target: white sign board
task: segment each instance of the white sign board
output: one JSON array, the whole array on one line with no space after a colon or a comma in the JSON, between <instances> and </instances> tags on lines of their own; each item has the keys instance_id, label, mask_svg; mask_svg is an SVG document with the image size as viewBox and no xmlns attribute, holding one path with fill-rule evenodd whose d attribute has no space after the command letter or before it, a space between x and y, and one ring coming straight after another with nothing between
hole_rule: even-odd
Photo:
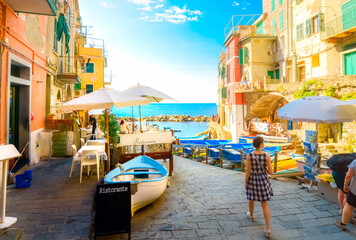
<instances>
[{"instance_id":1,"label":"white sign board","mask_svg":"<svg viewBox=\"0 0 356 240\"><path fill-rule=\"evenodd\" d=\"M116 145L119 147L121 146L138 145L161 144L166 143L171 143L175 140L170 131L168 132L151 132L147 133L129 134L119 134L120 138L120 143Z\"/></svg>"}]
</instances>

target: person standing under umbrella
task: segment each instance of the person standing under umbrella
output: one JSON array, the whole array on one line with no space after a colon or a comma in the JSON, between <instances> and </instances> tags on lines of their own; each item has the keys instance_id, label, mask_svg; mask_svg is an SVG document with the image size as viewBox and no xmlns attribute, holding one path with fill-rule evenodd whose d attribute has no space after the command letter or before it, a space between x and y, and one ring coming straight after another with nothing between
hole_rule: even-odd
<instances>
[{"instance_id":1,"label":"person standing under umbrella","mask_svg":"<svg viewBox=\"0 0 356 240\"><path fill-rule=\"evenodd\" d=\"M90 122L92 125L92 133L90 139L91 140L96 140L96 136L95 134L97 126L96 119L93 114L92 116L91 114L90 118Z\"/></svg>"}]
</instances>

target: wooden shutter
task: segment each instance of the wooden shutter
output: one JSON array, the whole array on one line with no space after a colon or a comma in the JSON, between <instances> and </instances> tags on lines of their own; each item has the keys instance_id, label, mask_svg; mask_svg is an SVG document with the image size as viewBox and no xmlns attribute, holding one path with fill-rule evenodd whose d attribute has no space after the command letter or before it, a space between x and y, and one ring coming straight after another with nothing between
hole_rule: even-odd
<instances>
[{"instance_id":1,"label":"wooden shutter","mask_svg":"<svg viewBox=\"0 0 356 240\"><path fill-rule=\"evenodd\" d=\"M243 48L239 49L239 64L242 65L243 65L244 60L243 59L243 49L241 49Z\"/></svg>"},{"instance_id":2,"label":"wooden shutter","mask_svg":"<svg viewBox=\"0 0 356 240\"><path fill-rule=\"evenodd\" d=\"M310 26L311 28L310 23L310 19L307 19L306 22L306 37L310 36L311 34L311 29Z\"/></svg>"}]
</instances>

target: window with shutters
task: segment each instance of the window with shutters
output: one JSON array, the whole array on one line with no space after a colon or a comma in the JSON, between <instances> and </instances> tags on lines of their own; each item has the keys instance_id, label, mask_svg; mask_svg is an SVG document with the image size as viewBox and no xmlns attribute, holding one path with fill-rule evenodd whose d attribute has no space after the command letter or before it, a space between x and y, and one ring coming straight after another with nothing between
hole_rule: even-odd
<instances>
[{"instance_id":1,"label":"window with shutters","mask_svg":"<svg viewBox=\"0 0 356 240\"><path fill-rule=\"evenodd\" d=\"M311 21L311 26L312 24L311 29L312 30L311 33L314 34L318 32L319 32L318 16L316 16L312 18Z\"/></svg>"},{"instance_id":2,"label":"window with shutters","mask_svg":"<svg viewBox=\"0 0 356 240\"><path fill-rule=\"evenodd\" d=\"M297 39L298 41L303 39L304 37L303 31L304 27L303 28L303 23L302 23L298 25L297 26Z\"/></svg>"},{"instance_id":3,"label":"window with shutters","mask_svg":"<svg viewBox=\"0 0 356 240\"><path fill-rule=\"evenodd\" d=\"M280 79L279 69L278 69L276 70L275 71L275 79Z\"/></svg>"},{"instance_id":4,"label":"window with shutters","mask_svg":"<svg viewBox=\"0 0 356 240\"><path fill-rule=\"evenodd\" d=\"M274 79L274 71L268 71L268 74L267 75L272 79Z\"/></svg>"},{"instance_id":5,"label":"window with shutters","mask_svg":"<svg viewBox=\"0 0 356 240\"><path fill-rule=\"evenodd\" d=\"M93 84L86 84L86 94L88 94L94 91L94 87Z\"/></svg>"},{"instance_id":6,"label":"window with shutters","mask_svg":"<svg viewBox=\"0 0 356 240\"><path fill-rule=\"evenodd\" d=\"M342 5L342 26L343 30L347 30L348 29L356 26L356 0L350 0Z\"/></svg>"},{"instance_id":7,"label":"window with shutters","mask_svg":"<svg viewBox=\"0 0 356 240\"><path fill-rule=\"evenodd\" d=\"M273 35L276 35L276 26L277 28L276 18L273 18Z\"/></svg>"},{"instance_id":8,"label":"window with shutters","mask_svg":"<svg viewBox=\"0 0 356 240\"><path fill-rule=\"evenodd\" d=\"M239 49L239 64L242 65L243 65L244 60L243 59L243 49L241 49L243 48Z\"/></svg>"},{"instance_id":9,"label":"window with shutters","mask_svg":"<svg viewBox=\"0 0 356 240\"><path fill-rule=\"evenodd\" d=\"M283 4L283 0L279 0L279 5L282 5Z\"/></svg>"},{"instance_id":10,"label":"window with shutters","mask_svg":"<svg viewBox=\"0 0 356 240\"><path fill-rule=\"evenodd\" d=\"M94 63L86 63L86 73L94 73Z\"/></svg>"},{"instance_id":11,"label":"window with shutters","mask_svg":"<svg viewBox=\"0 0 356 240\"><path fill-rule=\"evenodd\" d=\"M306 22L306 37L310 36L311 34L310 23L310 19L307 19Z\"/></svg>"},{"instance_id":12,"label":"window with shutters","mask_svg":"<svg viewBox=\"0 0 356 240\"><path fill-rule=\"evenodd\" d=\"M271 5L272 3L272 12L275 11L275 0L272 0Z\"/></svg>"},{"instance_id":13,"label":"window with shutters","mask_svg":"<svg viewBox=\"0 0 356 240\"><path fill-rule=\"evenodd\" d=\"M230 67L231 66L227 65L227 83L230 83Z\"/></svg>"},{"instance_id":14,"label":"window with shutters","mask_svg":"<svg viewBox=\"0 0 356 240\"><path fill-rule=\"evenodd\" d=\"M280 20L279 18L280 22L280 30L281 32L284 28L284 11L281 11L279 15Z\"/></svg>"}]
</instances>

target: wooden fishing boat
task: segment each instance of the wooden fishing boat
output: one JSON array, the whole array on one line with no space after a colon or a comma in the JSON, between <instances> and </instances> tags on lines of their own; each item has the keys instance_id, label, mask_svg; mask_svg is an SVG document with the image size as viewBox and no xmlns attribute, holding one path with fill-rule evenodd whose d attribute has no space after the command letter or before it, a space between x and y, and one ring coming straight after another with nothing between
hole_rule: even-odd
<instances>
[{"instance_id":1,"label":"wooden fishing boat","mask_svg":"<svg viewBox=\"0 0 356 240\"><path fill-rule=\"evenodd\" d=\"M149 157L143 155L135 158L123 164L109 172L104 178L104 182L109 184L112 183L129 182L132 184L137 184L137 192L132 196L131 203L131 211L133 216L136 211L141 208L151 203L157 199L163 194L167 187L168 179L168 172L166 168L161 164L153 159Z\"/></svg>"}]
</instances>

